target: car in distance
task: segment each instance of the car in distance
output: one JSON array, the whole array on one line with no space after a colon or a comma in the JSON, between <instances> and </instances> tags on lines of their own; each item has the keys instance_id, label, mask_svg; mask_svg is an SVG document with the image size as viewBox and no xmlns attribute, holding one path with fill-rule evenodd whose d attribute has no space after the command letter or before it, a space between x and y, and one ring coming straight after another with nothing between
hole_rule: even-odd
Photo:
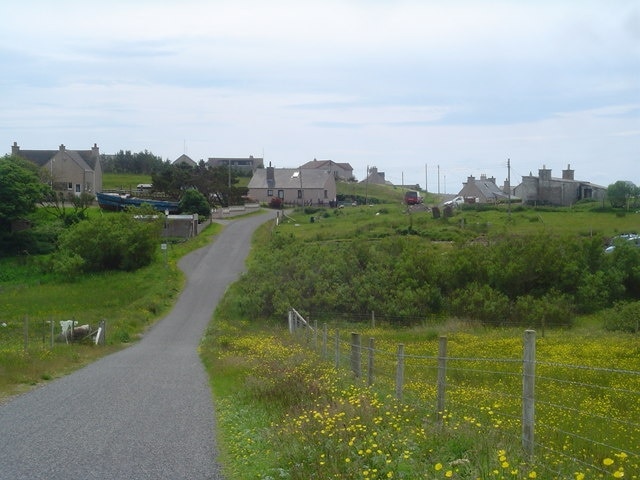
<instances>
[{"instance_id":1,"label":"car in distance","mask_svg":"<svg viewBox=\"0 0 640 480\"><path fill-rule=\"evenodd\" d=\"M640 248L640 234L628 233L630 234L621 234L613 238L609 246L605 248L605 253L610 253L614 251L617 245L625 241L636 247Z\"/></svg>"},{"instance_id":2,"label":"car in distance","mask_svg":"<svg viewBox=\"0 0 640 480\"><path fill-rule=\"evenodd\" d=\"M405 204L410 205L415 205L420 204L423 202L423 198L421 197L417 191L407 191L404 196L404 200Z\"/></svg>"}]
</instances>

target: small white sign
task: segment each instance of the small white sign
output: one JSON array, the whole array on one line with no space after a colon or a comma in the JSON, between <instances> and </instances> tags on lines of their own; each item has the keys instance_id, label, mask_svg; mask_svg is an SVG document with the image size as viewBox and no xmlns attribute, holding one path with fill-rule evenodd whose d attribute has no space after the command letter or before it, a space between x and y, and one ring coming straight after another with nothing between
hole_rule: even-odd
<instances>
[{"instance_id":1,"label":"small white sign","mask_svg":"<svg viewBox=\"0 0 640 480\"><path fill-rule=\"evenodd\" d=\"M167 249L167 245L166 243L162 243L161 246L161 250L165 250Z\"/></svg>"}]
</instances>

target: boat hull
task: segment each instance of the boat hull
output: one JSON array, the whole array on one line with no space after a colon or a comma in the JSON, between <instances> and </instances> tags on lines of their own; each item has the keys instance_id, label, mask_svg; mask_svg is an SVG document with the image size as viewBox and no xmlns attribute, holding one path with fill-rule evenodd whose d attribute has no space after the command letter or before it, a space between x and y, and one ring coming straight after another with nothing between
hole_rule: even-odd
<instances>
[{"instance_id":1,"label":"boat hull","mask_svg":"<svg viewBox=\"0 0 640 480\"><path fill-rule=\"evenodd\" d=\"M163 212L167 211L172 214L179 212L179 206L178 202L148 199L105 193L97 193L96 195L99 206L104 210L119 211L123 210L128 207L139 207L144 204L148 204L157 210Z\"/></svg>"}]
</instances>

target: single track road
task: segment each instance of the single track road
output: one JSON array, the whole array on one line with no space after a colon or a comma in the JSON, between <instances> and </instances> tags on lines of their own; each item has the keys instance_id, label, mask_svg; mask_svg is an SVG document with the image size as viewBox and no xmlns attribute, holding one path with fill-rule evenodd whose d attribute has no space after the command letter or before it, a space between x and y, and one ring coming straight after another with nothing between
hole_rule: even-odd
<instances>
[{"instance_id":1,"label":"single track road","mask_svg":"<svg viewBox=\"0 0 640 480\"><path fill-rule=\"evenodd\" d=\"M179 264L186 274L188 282L172 311L149 330L139 342L119 352L105 357L67 376L15 398L0 406L0 480L77 480L98 479L102 480L221 479L221 471L216 459L214 406L206 373L198 355L197 348L217 303L230 283L236 280L243 270L254 230L274 215L270 213L235 219L229 223L211 245L185 256Z\"/></svg>"}]
</instances>

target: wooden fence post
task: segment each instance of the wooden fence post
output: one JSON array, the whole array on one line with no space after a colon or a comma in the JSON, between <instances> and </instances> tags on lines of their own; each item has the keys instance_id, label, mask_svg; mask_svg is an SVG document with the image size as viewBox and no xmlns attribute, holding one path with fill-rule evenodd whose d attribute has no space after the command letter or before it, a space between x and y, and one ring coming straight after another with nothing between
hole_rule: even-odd
<instances>
[{"instance_id":1,"label":"wooden fence post","mask_svg":"<svg viewBox=\"0 0 640 480\"><path fill-rule=\"evenodd\" d=\"M318 325L317 320L314 320L314 329L313 333L314 341L314 348L317 353L318 349Z\"/></svg>"},{"instance_id":2,"label":"wooden fence post","mask_svg":"<svg viewBox=\"0 0 640 480\"><path fill-rule=\"evenodd\" d=\"M523 376L522 417L522 445L525 452L531 458L534 452L534 431L535 409L535 369L536 355L535 351L536 343L536 333L532 330L526 330L524 337Z\"/></svg>"},{"instance_id":3,"label":"wooden fence post","mask_svg":"<svg viewBox=\"0 0 640 480\"><path fill-rule=\"evenodd\" d=\"M26 315L24 316L23 327L23 335L24 347L24 351L27 351L29 342L28 336L29 332L28 323L28 316Z\"/></svg>"},{"instance_id":4,"label":"wooden fence post","mask_svg":"<svg viewBox=\"0 0 640 480\"><path fill-rule=\"evenodd\" d=\"M50 348L53 349L54 345L55 325L55 323L52 317L50 317Z\"/></svg>"},{"instance_id":5,"label":"wooden fence post","mask_svg":"<svg viewBox=\"0 0 640 480\"><path fill-rule=\"evenodd\" d=\"M293 311L291 308L288 312L288 319L290 335L294 333L293 316Z\"/></svg>"},{"instance_id":6,"label":"wooden fence post","mask_svg":"<svg viewBox=\"0 0 640 480\"><path fill-rule=\"evenodd\" d=\"M369 338L368 355L368 372L367 385L370 386L373 384L374 359L374 338Z\"/></svg>"},{"instance_id":7,"label":"wooden fence post","mask_svg":"<svg viewBox=\"0 0 640 480\"><path fill-rule=\"evenodd\" d=\"M340 330L336 329L335 340L335 367L337 370L340 366L340 338L339 331Z\"/></svg>"},{"instance_id":8,"label":"wooden fence post","mask_svg":"<svg viewBox=\"0 0 640 480\"><path fill-rule=\"evenodd\" d=\"M396 397L399 401L403 401L403 394L404 372L404 347L403 343L398 345L397 358L396 385Z\"/></svg>"},{"instance_id":9,"label":"wooden fence post","mask_svg":"<svg viewBox=\"0 0 640 480\"><path fill-rule=\"evenodd\" d=\"M356 378L362 378L361 365L361 343L360 334L352 332L351 335L351 364L352 370Z\"/></svg>"},{"instance_id":10,"label":"wooden fence post","mask_svg":"<svg viewBox=\"0 0 640 480\"><path fill-rule=\"evenodd\" d=\"M372 310L371 315L371 324L373 329L375 329L376 326L375 311Z\"/></svg>"},{"instance_id":11,"label":"wooden fence post","mask_svg":"<svg viewBox=\"0 0 640 480\"><path fill-rule=\"evenodd\" d=\"M445 403L446 383L446 373L447 351L447 337L441 336L439 340L438 367L437 380L437 410L436 417L440 426L443 426L444 420Z\"/></svg>"},{"instance_id":12,"label":"wooden fence post","mask_svg":"<svg viewBox=\"0 0 640 480\"><path fill-rule=\"evenodd\" d=\"M327 358L328 348L327 341L328 343L328 327L327 323L324 323L323 326L322 350L322 355L325 360Z\"/></svg>"}]
</instances>

